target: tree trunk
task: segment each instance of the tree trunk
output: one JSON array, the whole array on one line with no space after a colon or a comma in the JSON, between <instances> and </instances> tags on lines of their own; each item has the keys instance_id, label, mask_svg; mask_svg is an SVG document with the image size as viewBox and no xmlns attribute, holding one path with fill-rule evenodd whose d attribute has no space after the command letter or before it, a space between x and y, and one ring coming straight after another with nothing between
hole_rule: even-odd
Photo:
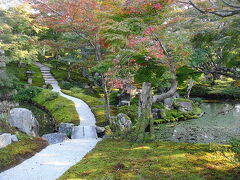
<instances>
[{"instance_id":1,"label":"tree trunk","mask_svg":"<svg viewBox=\"0 0 240 180\"><path fill-rule=\"evenodd\" d=\"M141 141L145 139L146 136L153 137L153 119L151 110L152 104L152 90L151 83L148 83L144 82L142 86L142 92L139 101L138 121L137 123L136 134L137 141Z\"/></svg>"},{"instance_id":2,"label":"tree trunk","mask_svg":"<svg viewBox=\"0 0 240 180\"><path fill-rule=\"evenodd\" d=\"M104 93L105 105L105 110L106 122L107 124L111 123L110 107L109 98L109 94L107 89L107 85L106 78L104 74L105 73L101 74L103 86Z\"/></svg>"},{"instance_id":3,"label":"tree trunk","mask_svg":"<svg viewBox=\"0 0 240 180\"><path fill-rule=\"evenodd\" d=\"M168 57L168 64L171 74L172 72L173 77L171 81L171 87L169 91L160 95L157 95L153 96L153 103L160 102L167 98L171 97L175 94L177 90L178 84L176 77L176 69L174 59L173 61L172 57Z\"/></svg>"},{"instance_id":4,"label":"tree trunk","mask_svg":"<svg viewBox=\"0 0 240 180\"><path fill-rule=\"evenodd\" d=\"M189 82L189 85L187 89L187 93L186 98L189 99L190 98L190 94L193 86L194 84L194 80L191 78Z\"/></svg>"}]
</instances>

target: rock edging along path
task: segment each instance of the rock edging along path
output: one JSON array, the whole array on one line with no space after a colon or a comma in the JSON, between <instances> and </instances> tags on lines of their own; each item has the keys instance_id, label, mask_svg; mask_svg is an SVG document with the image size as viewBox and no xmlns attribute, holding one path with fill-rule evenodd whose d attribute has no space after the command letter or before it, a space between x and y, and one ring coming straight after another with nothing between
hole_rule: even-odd
<instances>
[{"instance_id":1,"label":"rock edging along path","mask_svg":"<svg viewBox=\"0 0 240 180\"><path fill-rule=\"evenodd\" d=\"M80 125L74 129L79 129L79 136L76 130L75 134L76 139L67 140L61 143L49 145L44 149L29 159L26 160L22 163L4 172L0 173L0 180L54 180L59 177L72 166L81 160L88 152L92 150L100 139L95 138L97 137L95 130L95 123L96 121L94 116L87 104L81 100L64 94L58 85L58 83L51 74L49 68L39 63L35 63L41 70L43 74L46 84L51 84L53 87L53 91L58 92L62 96L73 101L80 118ZM85 136L82 134L81 130L88 131Z\"/></svg>"}]
</instances>

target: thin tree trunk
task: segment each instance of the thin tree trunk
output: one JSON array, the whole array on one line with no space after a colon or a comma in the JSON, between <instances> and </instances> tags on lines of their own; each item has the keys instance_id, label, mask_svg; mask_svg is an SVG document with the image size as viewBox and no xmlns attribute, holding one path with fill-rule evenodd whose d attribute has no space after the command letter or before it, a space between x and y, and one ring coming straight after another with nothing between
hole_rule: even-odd
<instances>
[{"instance_id":1,"label":"thin tree trunk","mask_svg":"<svg viewBox=\"0 0 240 180\"><path fill-rule=\"evenodd\" d=\"M145 139L146 136L152 137L153 135L153 119L151 110L152 104L152 90L151 83L144 82L142 86L142 92L139 101L138 121L137 123L136 134L137 141L141 141Z\"/></svg>"},{"instance_id":2,"label":"thin tree trunk","mask_svg":"<svg viewBox=\"0 0 240 180\"><path fill-rule=\"evenodd\" d=\"M110 107L109 99L109 95L107 87L107 85L106 78L104 74L105 73L101 74L103 85L104 94L105 104L105 112L106 120L107 122L105 123L111 123Z\"/></svg>"},{"instance_id":3,"label":"thin tree trunk","mask_svg":"<svg viewBox=\"0 0 240 180\"><path fill-rule=\"evenodd\" d=\"M194 84L194 80L191 78L189 82L189 85L187 89L187 93L186 98L189 99L190 98L190 94L193 86Z\"/></svg>"}]
</instances>

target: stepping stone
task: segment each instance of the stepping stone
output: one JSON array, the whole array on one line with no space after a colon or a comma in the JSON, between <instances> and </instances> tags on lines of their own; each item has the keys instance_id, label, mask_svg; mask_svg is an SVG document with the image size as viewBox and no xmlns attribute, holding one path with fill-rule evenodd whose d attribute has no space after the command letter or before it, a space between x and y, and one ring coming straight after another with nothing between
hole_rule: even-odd
<instances>
[{"instance_id":1,"label":"stepping stone","mask_svg":"<svg viewBox=\"0 0 240 180\"><path fill-rule=\"evenodd\" d=\"M90 138L97 138L96 127L94 126L75 126L74 128L73 126L72 134L71 138L74 139Z\"/></svg>"}]
</instances>

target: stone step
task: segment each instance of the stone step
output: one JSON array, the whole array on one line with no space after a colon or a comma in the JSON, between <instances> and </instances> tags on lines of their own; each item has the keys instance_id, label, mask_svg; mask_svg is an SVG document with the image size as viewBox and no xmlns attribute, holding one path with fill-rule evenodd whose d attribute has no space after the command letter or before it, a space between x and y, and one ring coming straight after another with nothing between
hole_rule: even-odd
<instances>
[{"instance_id":1,"label":"stone step","mask_svg":"<svg viewBox=\"0 0 240 180\"><path fill-rule=\"evenodd\" d=\"M50 71L41 71L42 74L51 74Z\"/></svg>"},{"instance_id":2,"label":"stone step","mask_svg":"<svg viewBox=\"0 0 240 180\"><path fill-rule=\"evenodd\" d=\"M46 67L42 67L39 69L44 70L50 70L50 68Z\"/></svg>"},{"instance_id":3,"label":"stone step","mask_svg":"<svg viewBox=\"0 0 240 180\"><path fill-rule=\"evenodd\" d=\"M90 138L97 138L96 127L94 126L75 126L74 128L73 126L72 134L71 138L74 139Z\"/></svg>"},{"instance_id":4,"label":"stone step","mask_svg":"<svg viewBox=\"0 0 240 180\"><path fill-rule=\"evenodd\" d=\"M55 78L51 76L43 76L44 79L54 79L55 81Z\"/></svg>"}]
</instances>

